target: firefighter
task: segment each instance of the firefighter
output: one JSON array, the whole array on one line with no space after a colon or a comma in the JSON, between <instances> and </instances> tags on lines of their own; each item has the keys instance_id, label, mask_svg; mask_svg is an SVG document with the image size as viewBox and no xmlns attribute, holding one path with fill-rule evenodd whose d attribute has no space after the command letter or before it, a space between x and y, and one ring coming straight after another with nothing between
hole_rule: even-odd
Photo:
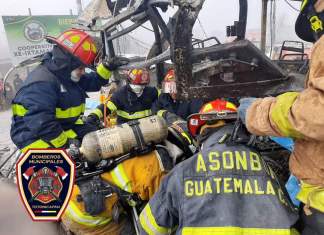
<instances>
[{"instance_id":1,"label":"firefighter","mask_svg":"<svg viewBox=\"0 0 324 235\"><path fill-rule=\"evenodd\" d=\"M115 112L117 115L117 124L122 124L132 120L134 120L150 116L152 115L151 109L152 103L158 99L159 92L156 88L147 86L150 82L150 78L149 73L146 69L134 69L129 71L127 76L128 78L128 84L124 86L114 93L111 98L107 105L107 113L110 114ZM87 123L97 126L100 121L103 117L104 109L104 104L100 104L87 118Z\"/></svg>"},{"instance_id":2,"label":"firefighter","mask_svg":"<svg viewBox=\"0 0 324 235\"><path fill-rule=\"evenodd\" d=\"M155 234L164 235L175 231L175 234L244 234L249 235L256 234L260 235L293 234L293 226L299 217L290 204L274 173L255 150L243 145L234 143L229 141L233 128L233 122L237 117L237 110L234 104L223 100L215 100L203 106L199 113L191 115L188 119L188 127L190 132L201 144L200 151L192 157L178 165L164 178L159 189L140 214L140 224L141 234Z\"/></svg>"},{"instance_id":3,"label":"firefighter","mask_svg":"<svg viewBox=\"0 0 324 235\"><path fill-rule=\"evenodd\" d=\"M92 235L126 235L135 234L134 227L129 216L125 214L125 204L129 204L129 206L141 205L142 201L148 201L158 189L161 180L172 167L172 161L167 151L163 148L159 148L149 153L131 158L117 165L112 171L101 174L100 178L95 178L87 181L81 182L74 186L72 196L62 220L68 229L77 235L83 235L87 234ZM129 196L134 195L137 201L126 200L120 195ZM116 188L123 190L119 195L115 193ZM108 188L113 185L112 192Z\"/></svg>"},{"instance_id":4,"label":"firefighter","mask_svg":"<svg viewBox=\"0 0 324 235\"><path fill-rule=\"evenodd\" d=\"M170 69L166 75L162 84L162 93L159 97L159 98L152 106L152 111L154 114L161 110L166 110L170 112L175 114L183 119L187 119L188 116L199 111L203 104L202 100L197 100L197 99L190 101L180 101L176 99L177 93L176 82L175 80L174 69Z\"/></svg>"},{"instance_id":5,"label":"firefighter","mask_svg":"<svg viewBox=\"0 0 324 235\"><path fill-rule=\"evenodd\" d=\"M323 116L324 110L324 59L323 55L324 49L324 10L324 0L310 0L303 2L301 11L295 26L297 35L302 39L311 42L316 42L313 48L308 76L305 90L298 92L288 92L275 97L268 97L263 99L245 98L240 101L239 113L240 117L246 124L248 130L253 134L260 135L281 136L294 138L295 142L294 149L290 158L290 170L299 180L302 188L296 197L305 205L301 213L305 228L302 234L323 235L324 233L324 122Z\"/></svg>"},{"instance_id":6,"label":"firefighter","mask_svg":"<svg viewBox=\"0 0 324 235\"><path fill-rule=\"evenodd\" d=\"M79 140L87 133L94 130L92 126L83 123L80 117L85 112L85 100L87 96L86 91L98 91L102 85L106 84L110 76L110 70L101 63L97 68L97 72L85 73L85 68L93 65L97 54L97 50L93 39L86 33L80 30L74 29L70 29L61 34L58 38L51 37L47 37L48 41L54 44L52 51L47 53L43 56L41 64L34 69L28 76L22 87L17 93L12 103L12 109L13 115L11 129L11 136L12 140L23 153L30 148L57 148L66 147L70 141L78 139Z\"/></svg>"}]
</instances>

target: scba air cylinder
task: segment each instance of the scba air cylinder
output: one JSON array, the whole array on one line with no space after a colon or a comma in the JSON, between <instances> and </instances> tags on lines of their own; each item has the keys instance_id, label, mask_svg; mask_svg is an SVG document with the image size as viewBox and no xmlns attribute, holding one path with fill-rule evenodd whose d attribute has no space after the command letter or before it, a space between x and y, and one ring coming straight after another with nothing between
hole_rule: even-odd
<instances>
[{"instance_id":1,"label":"scba air cylinder","mask_svg":"<svg viewBox=\"0 0 324 235\"><path fill-rule=\"evenodd\" d=\"M131 123L127 123L110 128L107 128L87 134L83 139L80 151L87 160L91 162L97 162L101 160L122 155L128 153L135 147L139 147L139 145L144 145L150 143L158 144L167 138L168 132L167 124L163 118L156 116L152 116L137 120Z\"/></svg>"}]
</instances>

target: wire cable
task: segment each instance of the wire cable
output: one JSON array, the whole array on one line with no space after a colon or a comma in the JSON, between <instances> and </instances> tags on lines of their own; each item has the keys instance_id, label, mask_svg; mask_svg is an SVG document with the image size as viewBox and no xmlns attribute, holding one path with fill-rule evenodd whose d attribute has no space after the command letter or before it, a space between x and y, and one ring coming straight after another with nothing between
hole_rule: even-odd
<instances>
[{"instance_id":1,"label":"wire cable","mask_svg":"<svg viewBox=\"0 0 324 235\"><path fill-rule=\"evenodd\" d=\"M300 10L293 6L288 0L284 0L292 9L298 12L300 12Z\"/></svg>"},{"instance_id":2,"label":"wire cable","mask_svg":"<svg viewBox=\"0 0 324 235\"><path fill-rule=\"evenodd\" d=\"M198 22L202 30L205 37L206 38L208 38L207 34L198 16L197 18Z\"/></svg>"},{"instance_id":3,"label":"wire cable","mask_svg":"<svg viewBox=\"0 0 324 235\"><path fill-rule=\"evenodd\" d=\"M151 45L145 42L138 39L131 35L132 32L130 32L127 34L123 36L127 36L134 40L135 42L136 43L141 46L145 48L146 49L150 49ZM119 25L122 30L125 28L120 24L121 25Z\"/></svg>"},{"instance_id":4,"label":"wire cable","mask_svg":"<svg viewBox=\"0 0 324 235\"><path fill-rule=\"evenodd\" d=\"M155 32L153 30L143 25L139 26L151 32Z\"/></svg>"}]
</instances>

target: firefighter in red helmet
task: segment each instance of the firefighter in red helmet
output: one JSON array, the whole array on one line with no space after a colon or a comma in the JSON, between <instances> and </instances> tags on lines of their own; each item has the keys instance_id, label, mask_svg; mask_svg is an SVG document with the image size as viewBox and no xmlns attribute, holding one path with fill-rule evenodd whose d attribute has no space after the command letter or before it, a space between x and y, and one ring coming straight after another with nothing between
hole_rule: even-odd
<instances>
[{"instance_id":1,"label":"firefighter in red helmet","mask_svg":"<svg viewBox=\"0 0 324 235\"><path fill-rule=\"evenodd\" d=\"M194 234L227 234L264 235L285 234L290 235L295 234L293 227L298 218L298 214L289 205L289 201L282 189L278 180L273 172L267 165L260 154L256 150L242 144L236 144L230 141L234 126L233 122L237 119L237 109L234 104L223 100L215 100L204 105L199 113L193 114L188 118L188 128L193 137L200 140L200 151L190 158L179 164L163 179L159 189L150 200L141 213L139 219L141 235L152 234L181 234L185 235Z\"/></svg>"},{"instance_id":2,"label":"firefighter in red helmet","mask_svg":"<svg viewBox=\"0 0 324 235\"><path fill-rule=\"evenodd\" d=\"M165 110L175 114L185 120L188 116L194 113L197 113L202 106L204 101L197 99L189 100L187 101L177 100L177 90L175 76L174 69L170 69L165 76L162 85L162 93L159 98L152 106L152 112L157 113L161 110Z\"/></svg>"},{"instance_id":3,"label":"firefighter in red helmet","mask_svg":"<svg viewBox=\"0 0 324 235\"><path fill-rule=\"evenodd\" d=\"M82 122L80 116L85 112L85 100L87 96L86 91L97 91L108 82L110 75L110 70L115 66L101 64L97 67L96 72L85 73L85 68L93 66L97 53L97 49L93 38L85 32L77 29L71 29L64 32L57 38L47 36L47 40L54 45L52 50L44 55L41 62L28 76L26 80L13 99L12 106L13 115L11 129L11 138L18 148L24 152L30 148L59 148L68 146L71 140L82 139L84 135L93 130L93 127Z\"/></svg>"},{"instance_id":4,"label":"firefighter in red helmet","mask_svg":"<svg viewBox=\"0 0 324 235\"><path fill-rule=\"evenodd\" d=\"M122 124L126 122L142 118L152 115L151 108L152 104L158 99L159 92L156 88L148 86L150 82L150 78L149 73L146 69L134 69L127 72L128 84L122 87L117 91L113 94L110 100L107 105L107 113L117 113L117 123ZM100 104L87 118L87 123L97 125L99 121L103 118L104 109L104 105Z\"/></svg>"}]
</instances>

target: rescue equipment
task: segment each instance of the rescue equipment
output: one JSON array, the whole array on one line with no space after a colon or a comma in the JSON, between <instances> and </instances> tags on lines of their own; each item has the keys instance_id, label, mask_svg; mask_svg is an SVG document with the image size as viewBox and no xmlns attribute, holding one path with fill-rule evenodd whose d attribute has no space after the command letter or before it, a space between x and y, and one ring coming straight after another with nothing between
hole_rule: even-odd
<instances>
[{"instance_id":1,"label":"rescue equipment","mask_svg":"<svg viewBox=\"0 0 324 235\"><path fill-rule=\"evenodd\" d=\"M83 139L80 151L87 160L91 162L97 162L101 160L122 155L131 151L137 148L143 149L142 148L151 143L157 144L166 139L168 134L168 130L167 125L163 118L156 116L152 116L142 119L133 121L110 128L108 128L89 133Z\"/></svg>"},{"instance_id":2,"label":"rescue equipment","mask_svg":"<svg viewBox=\"0 0 324 235\"><path fill-rule=\"evenodd\" d=\"M156 114L159 116L163 117L167 123L168 127L168 135L167 139L173 144L180 148L183 151L185 159L192 156L196 151L196 147L194 142L190 135L187 125L187 122L178 116L177 115L165 110L161 110Z\"/></svg>"}]
</instances>

